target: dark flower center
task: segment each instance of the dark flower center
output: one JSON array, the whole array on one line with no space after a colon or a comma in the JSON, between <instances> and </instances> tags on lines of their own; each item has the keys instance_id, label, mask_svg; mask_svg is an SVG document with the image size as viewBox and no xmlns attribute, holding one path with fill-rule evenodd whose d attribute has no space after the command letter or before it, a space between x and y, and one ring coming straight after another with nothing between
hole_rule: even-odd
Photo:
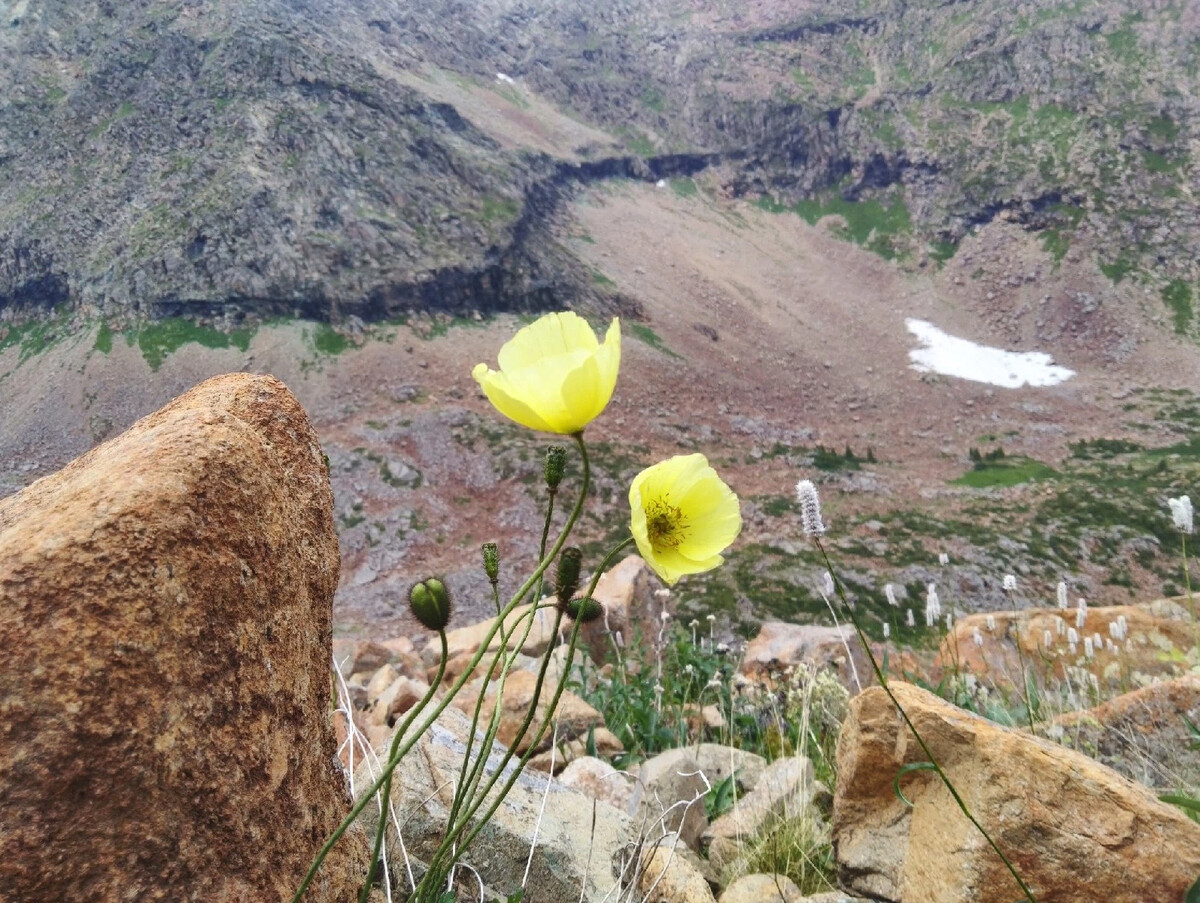
<instances>
[{"instance_id":1,"label":"dark flower center","mask_svg":"<svg viewBox=\"0 0 1200 903\"><path fill-rule=\"evenodd\" d=\"M679 507L669 504L669 494L652 501L646 506L647 533L651 544L655 551L661 551L666 548L677 549L685 537L686 520Z\"/></svg>"}]
</instances>

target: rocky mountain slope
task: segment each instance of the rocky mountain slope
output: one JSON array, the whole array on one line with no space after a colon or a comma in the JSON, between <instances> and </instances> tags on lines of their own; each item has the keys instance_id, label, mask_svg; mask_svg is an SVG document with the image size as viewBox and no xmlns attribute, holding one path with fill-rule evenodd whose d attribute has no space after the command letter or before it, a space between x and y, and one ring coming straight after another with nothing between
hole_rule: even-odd
<instances>
[{"instance_id":1,"label":"rocky mountain slope","mask_svg":"<svg viewBox=\"0 0 1200 903\"><path fill-rule=\"evenodd\" d=\"M725 192L795 209L810 220L838 213L847 237L918 266L951 256L968 230L1002 216L1036 230L1058 258L1077 240L1095 248L1109 278L1147 277L1189 330L1200 217L1193 197L1200 14L1185 3L1045 2L1013 4L840 0L830 3L616 0L593 4L434 0L346 2L83 2L5 0L0 35L0 167L0 307L50 307L63 303L108 315L277 316L383 319L405 310L489 311L604 302L547 229L562 197L575 183L617 175L659 179L723 161ZM537 124L542 99L577 127L558 142L505 141L438 97L429 80L446 72L466 91L492 90Z\"/></svg>"},{"instance_id":2,"label":"rocky mountain slope","mask_svg":"<svg viewBox=\"0 0 1200 903\"><path fill-rule=\"evenodd\" d=\"M519 324L509 313L563 305L624 318L626 339L619 393L594 433L600 507L580 537L592 555L621 528L627 479L656 458L682 450L706 452L743 498L747 532L728 567L692 585L687 606L722 613L747 632L761 616L819 617L824 610L789 496L798 475L820 477L855 598L880 607L885 580L916 599L930 580L951 587L963 608L1002 604L997 578L1012 570L1050 595L1060 578L1095 602L1182 591L1184 580L1164 498L1192 490L1199 467L1195 289L1196 15L1183 4L1050 3L741 3L622 0L589 5L492 1L68 3L0 0L0 485L11 489L53 469L209 375L240 369L279 375L311 412L331 462L343 556L339 627L368 630L397 617L393 605L416 576L444 572L476 615L487 607L476 560L478 544L503 532L514 571L531 556L540 522L536 485L543 439L500 423L468 376ZM908 316L996 348L1046 351L1077 374L1059 387L1006 389L910 370ZM1008 460L974 472L982 452Z\"/></svg>"}]
</instances>

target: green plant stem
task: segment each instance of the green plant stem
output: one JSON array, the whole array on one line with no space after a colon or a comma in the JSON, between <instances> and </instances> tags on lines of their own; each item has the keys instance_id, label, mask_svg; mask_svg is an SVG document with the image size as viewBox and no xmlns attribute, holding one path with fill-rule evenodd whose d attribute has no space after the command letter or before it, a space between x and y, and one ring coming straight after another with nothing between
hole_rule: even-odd
<instances>
[{"instance_id":1,"label":"green plant stem","mask_svg":"<svg viewBox=\"0 0 1200 903\"><path fill-rule=\"evenodd\" d=\"M387 824L387 815L390 801L391 781L394 770L393 763L400 741L420 710L429 704L435 694L445 670L448 654L447 636L444 629L438 631L442 652L437 674L429 689L396 732L389 748L388 763L391 767L387 768L384 782L381 789L380 816L375 836L366 880L360 894L359 903L367 903L376 867L379 862Z\"/></svg>"},{"instance_id":2,"label":"green plant stem","mask_svg":"<svg viewBox=\"0 0 1200 903\"><path fill-rule=\"evenodd\" d=\"M583 470L579 495L564 527L552 548L517 591L498 617L496 623L482 639L480 647L472 658L467 667L441 701L424 720L421 726L385 767L384 772L363 795L335 830L318 854L293 898L291 903L299 903L320 866L332 848L362 811L403 757L441 714L465 684L486 653L491 641L504 618L515 609L541 578L551 562L556 558L581 514L590 486L590 467L581 432L573 435L582 454Z\"/></svg>"},{"instance_id":3,"label":"green plant stem","mask_svg":"<svg viewBox=\"0 0 1200 903\"><path fill-rule=\"evenodd\" d=\"M1194 646L1200 647L1200 624L1198 624L1190 579L1190 570L1188 560L1186 541L1186 534L1181 529L1181 547L1185 584L1192 621L1193 637Z\"/></svg>"},{"instance_id":4,"label":"green plant stem","mask_svg":"<svg viewBox=\"0 0 1200 903\"><path fill-rule=\"evenodd\" d=\"M448 826L454 824L463 801L471 798L479 782L487 755L477 757L471 766L471 755L484 700L485 692L481 690L474 705L470 729L466 742L458 784L455 789L451 810L447 819ZM496 694L498 700L502 698L505 684L517 654L524 645L535 621L539 606L530 609L525 629L520 641L510 651L506 645L499 648L491 669L487 673L491 676L498 664L504 663L500 669ZM494 708L480 745L481 749L485 751L491 747L499 728L501 708L498 703ZM527 620L523 614L521 620Z\"/></svg>"},{"instance_id":5,"label":"green plant stem","mask_svg":"<svg viewBox=\"0 0 1200 903\"><path fill-rule=\"evenodd\" d=\"M812 539L834 581L836 593L843 603L867 655L877 679L917 741L926 757L961 811L979 832L1002 861L1030 903L1036 903L1036 898L1020 876L1011 862L986 830L973 815L948 776L943 770L924 739L892 691L871 649L869 640L856 614L846 598L844 589L833 568L827 553L819 538L815 535Z\"/></svg>"},{"instance_id":6,"label":"green plant stem","mask_svg":"<svg viewBox=\"0 0 1200 903\"><path fill-rule=\"evenodd\" d=\"M577 643L581 622L576 622L573 627L562 677L559 681L553 697L546 710L547 716L540 726L534 738L489 808L463 842L463 849L467 848L493 815L521 773L548 730L555 710L566 685L565 675L569 673ZM613 548L606 556L599 569L595 573L583 599L591 598L600 577L617 554L635 541L629 537ZM494 773L492 779L479 798L473 809L466 814L463 827L469 821L488 795L512 756L512 748ZM531 714L536 708L541 684L539 679L538 689L535 693L535 700L531 707ZM531 720L532 715L527 713L525 721ZM543 668L539 678L545 673Z\"/></svg>"},{"instance_id":7,"label":"green plant stem","mask_svg":"<svg viewBox=\"0 0 1200 903\"><path fill-rule=\"evenodd\" d=\"M1022 677L1022 683L1023 701L1025 705L1027 720L1031 734L1037 736L1031 704L1031 697L1025 660L1021 644L1021 627L1017 610L1014 601L1013 594L1009 592L1009 604L1014 616L1013 622L1015 635L1014 639L1018 656Z\"/></svg>"}]
</instances>

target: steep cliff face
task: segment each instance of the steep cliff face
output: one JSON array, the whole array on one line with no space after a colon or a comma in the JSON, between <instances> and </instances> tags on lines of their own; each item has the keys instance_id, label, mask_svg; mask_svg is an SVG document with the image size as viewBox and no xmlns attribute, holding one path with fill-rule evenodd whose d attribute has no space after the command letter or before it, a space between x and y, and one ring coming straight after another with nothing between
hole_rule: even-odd
<instances>
[{"instance_id":1,"label":"steep cliff face","mask_svg":"<svg viewBox=\"0 0 1200 903\"><path fill-rule=\"evenodd\" d=\"M66 304L105 315L290 315L336 320L352 314L378 320L408 309L475 310L526 309L595 298L585 272L553 238L553 215L574 181L615 176L655 178L723 160L728 190L816 218L831 212L846 216L845 234L887 256L915 263L946 257L972 227L1001 215L1042 231L1056 255L1075 242L1090 246L1114 281L1135 273L1160 286L1192 286L1200 277L1192 251L1200 239L1195 184L1200 15L1186 3L1161 0L1131 9L1113 0L997 4L981 0L794 3L780 0L604 0L589 4L503 0L133 0L122 2L0 0L0 249L0 308L23 310ZM503 73L612 137L557 155L505 143L424 89L412 75L434 67L479 86Z\"/></svg>"}]
</instances>

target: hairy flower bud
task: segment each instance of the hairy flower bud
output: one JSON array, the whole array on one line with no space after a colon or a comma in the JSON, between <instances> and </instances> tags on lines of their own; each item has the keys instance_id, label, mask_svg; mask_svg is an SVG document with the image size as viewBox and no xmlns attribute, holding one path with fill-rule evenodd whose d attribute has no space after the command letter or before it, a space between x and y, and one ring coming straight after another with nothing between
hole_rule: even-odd
<instances>
[{"instance_id":1,"label":"hairy flower bud","mask_svg":"<svg viewBox=\"0 0 1200 903\"><path fill-rule=\"evenodd\" d=\"M565 613L570 617L583 623L592 621L600 617L603 613L603 605L591 597L580 599L572 599L566 606Z\"/></svg>"},{"instance_id":2,"label":"hairy flower bud","mask_svg":"<svg viewBox=\"0 0 1200 903\"><path fill-rule=\"evenodd\" d=\"M566 449L558 445L551 445L547 450L545 461L544 474L547 487L550 493L556 493L564 475L566 458Z\"/></svg>"},{"instance_id":3,"label":"hairy flower bud","mask_svg":"<svg viewBox=\"0 0 1200 903\"><path fill-rule=\"evenodd\" d=\"M410 608L418 621L427 628L434 631L443 631L449 622L452 608L448 591L441 579L433 578L415 583L409 593Z\"/></svg>"},{"instance_id":4,"label":"hairy flower bud","mask_svg":"<svg viewBox=\"0 0 1200 903\"><path fill-rule=\"evenodd\" d=\"M482 546L482 554L485 573L490 583L494 585L498 582L499 565L498 550L498 545L494 542L485 542Z\"/></svg>"},{"instance_id":5,"label":"hairy flower bud","mask_svg":"<svg viewBox=\"0 0 1200 903\"><path fill-rule=\"evenodd\" d=\"M567 613L569 604L579 586L582 558L582 551L576 547L568 547L560 553L555 588L555 593L560 609Z\"/></svg>"}]
</instances>

